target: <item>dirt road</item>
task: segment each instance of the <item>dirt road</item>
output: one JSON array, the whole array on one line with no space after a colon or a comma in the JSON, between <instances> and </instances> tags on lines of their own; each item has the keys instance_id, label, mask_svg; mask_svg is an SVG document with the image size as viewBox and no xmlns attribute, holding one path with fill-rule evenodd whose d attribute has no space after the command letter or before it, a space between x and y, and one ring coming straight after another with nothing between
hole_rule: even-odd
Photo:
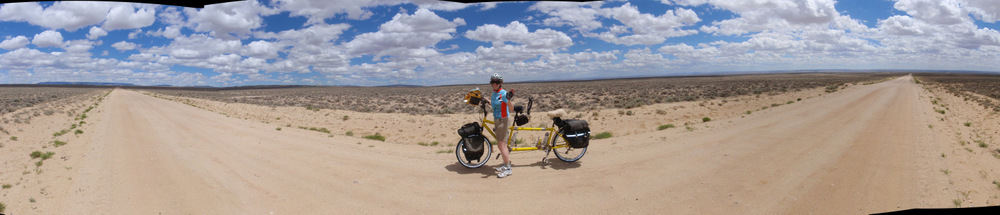
<instances>
[{"instance_id":1,"label":"dirt road","mask_svg":"<svg viewBox=\"0 0 1000 215\"><path fill-rule=\"evenodd\" d=\"M382 213L537 213L541 212L715 214L832 214L882 212L935 205L926 203L942 180L928 157L935 156L926 126L928 103L920 101L920 89L909 76L877 84L860 86L789 105L772 108L741 118L713 120L707 128L689 132L677 129L593 141L587 155L578 163L553 162L543 166L540 152L514 153L514 175L498 180L491 167L469 170L455 163L453 156L414 150L418 146L394 144L304 130L252 122L129 91L116 89L105 100L89 141L71 175L70 195L59 196L58 214L270 214Z\"/></svg>"}]
</instances>

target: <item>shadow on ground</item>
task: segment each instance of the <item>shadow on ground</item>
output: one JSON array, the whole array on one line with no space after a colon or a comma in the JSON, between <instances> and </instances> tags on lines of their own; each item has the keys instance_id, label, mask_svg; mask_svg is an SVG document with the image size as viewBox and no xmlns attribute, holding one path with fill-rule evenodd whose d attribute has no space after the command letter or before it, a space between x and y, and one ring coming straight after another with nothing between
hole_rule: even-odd
<instances>
[{"instance_id":1,"label":"shadow on ground","mask_svg":"<svg viewBox=\"0 0 1000 215\"><path fill-rule=\"evenodd\" d=\"M550 158L547 163L543 163L541 160L528 164L517 164L518 162L514 161L512 167L516 168L537 167L543 169L565 170L570 169L574 169L580 167L581 165L580 161L574 162L564 162L556 158ZM445 166L446 170L460 174L482 174L484 179L493 176L497 173L494 168L499 167L500 163L489 165L485 165L479 168L472 169L464 167L460 163L456 162L449 165Z\"/></svg>"}]
</instances>

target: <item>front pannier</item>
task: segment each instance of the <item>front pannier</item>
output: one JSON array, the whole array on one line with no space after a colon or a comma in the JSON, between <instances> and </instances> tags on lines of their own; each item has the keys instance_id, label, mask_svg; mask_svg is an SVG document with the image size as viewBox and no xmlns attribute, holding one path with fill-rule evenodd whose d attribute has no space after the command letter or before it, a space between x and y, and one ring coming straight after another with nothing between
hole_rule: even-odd
<instances>
[{"instance_id":1,"label":"front pannier","mask_svg":"<svg viewBox=\"0 0 1000 215\"><path fill-rule=\"evenodd\" d=\"M457 131L459 135L463 138L466 138L473 135L481 135L483 129L484 128L480 126L478 122L473 122L464 125Z\"/></svg>"},{"instance_id":2,"label":"front pannier","mask_svg":"<svg viewBox=\"0 0 1000 215\"><path fill-rule=\"evenodd\" d=\"M590 138L590 131L589 124L586 120L573 119L563 120L563 125L562 129L563 135L562 135L570 146L574 148L584 148L588 147Z\"/></svg>"},{"instance_id":3,"label":"front pannier","mask_svg":"<svg viewBox=\"0 0 1000 215\"><path fill-rule=\"evenodd\" d=\"M474 135L462 139L465 143L462 149L463 153L468 161L476 160L479 161L485 151L484 148L486 140L484 136L478 135Z\"/></svg>"},{"instance_id":4,"label":"front pannier","mask_svg":"<svg viewBox=\"0 0 1000 215\"><path fill-rule=\"evenodd\" d=\"M459 130L458 128L458 133L462 138L465 144L462 150L467 160L480 160L484 152L485 137L481 135L483 128L476 122L463 125Z\"/></svg>"}]
</instances>

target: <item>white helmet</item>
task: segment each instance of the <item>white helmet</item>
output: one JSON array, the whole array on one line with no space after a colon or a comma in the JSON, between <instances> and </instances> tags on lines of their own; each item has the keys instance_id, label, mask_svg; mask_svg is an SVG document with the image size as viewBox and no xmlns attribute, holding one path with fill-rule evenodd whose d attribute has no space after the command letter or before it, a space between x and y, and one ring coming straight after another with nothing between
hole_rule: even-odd
<instances>
[{"instance_id":1,"label":"white helmet","mask_svg":"<svg viewBox=\"0 0 1000 215\"><path fill-rule=\"evenodd\" d=\"M503 77L498 73L496 73L491 76L491 81L497 81L497 80L502 82L503 81Z\"/></svg>"}]
</instances>

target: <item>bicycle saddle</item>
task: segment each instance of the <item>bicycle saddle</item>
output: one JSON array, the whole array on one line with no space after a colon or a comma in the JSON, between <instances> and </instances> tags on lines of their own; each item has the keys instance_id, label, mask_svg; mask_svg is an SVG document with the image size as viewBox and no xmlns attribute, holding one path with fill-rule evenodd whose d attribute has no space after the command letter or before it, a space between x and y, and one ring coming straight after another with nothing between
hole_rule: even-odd
<instances>
[{"instance_id":1,"label":"bicycle saddle","mask_svg":"<svg viewBox=\"0 0 1000 215\"><path fill-rule=\"evenodd\" d=\"M558 109L556 110L547 112L547 116L548 116L551 118L556 118L561 117L567 114L568 113L564 110L562 109Z\"/></svg>"}]
</instances>

